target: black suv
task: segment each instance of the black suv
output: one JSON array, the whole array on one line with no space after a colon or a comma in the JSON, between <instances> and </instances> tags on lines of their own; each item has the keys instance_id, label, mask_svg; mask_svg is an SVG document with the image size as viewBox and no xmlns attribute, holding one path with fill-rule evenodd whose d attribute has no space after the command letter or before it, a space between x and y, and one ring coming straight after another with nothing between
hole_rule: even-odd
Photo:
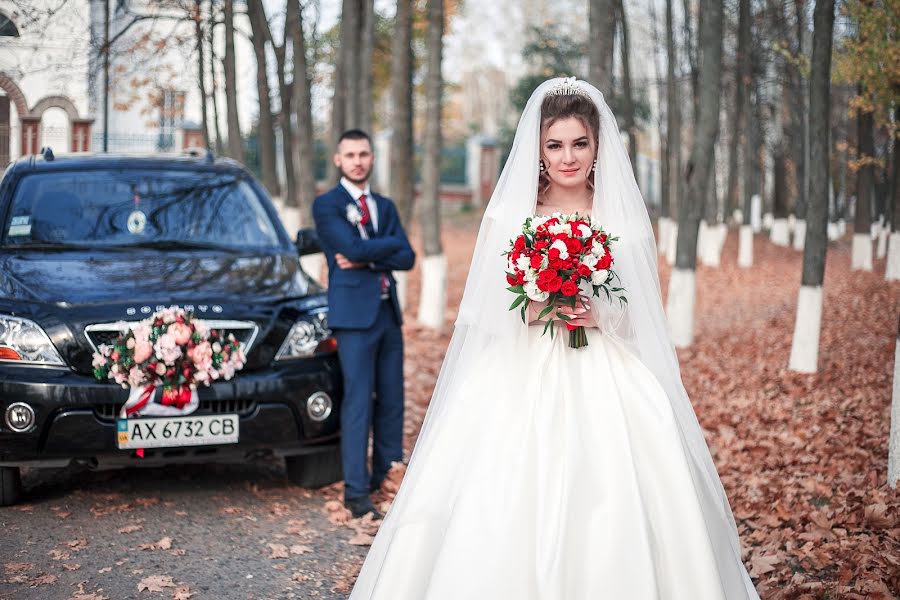
<instances>
[{"instance_id":1,"label":"black suv","mask_svg":"<svg viewBox=\"0 0 900 600\"><path fill-rule=\"evenodd\" d=\"M314 235L302 229L294 242L286 233L266 192L240 164L206 155L141 157L89 154L54 158L50 150L41 156L24 157L7 168L0 185L0 505L15 504L22 490L19 467L66 466L74 462L91 467L246 459L266 455L285 456L290 480L302 486L320 486L340 479L339 417L342 388L336 345L327 327L327 302L324 290L301 269L298 255L317 251ZM171 305L190 310L212 327L237 336L248 361L232 380L199 388L199 408L188 419L229 423L229 443L171 446L171 440L149 439L144 449L120 448L118 414L129 393L113 383L96 381L92 374L92 354L101 344L113 341L127 326Z\"/></svg>"}]
</instances>

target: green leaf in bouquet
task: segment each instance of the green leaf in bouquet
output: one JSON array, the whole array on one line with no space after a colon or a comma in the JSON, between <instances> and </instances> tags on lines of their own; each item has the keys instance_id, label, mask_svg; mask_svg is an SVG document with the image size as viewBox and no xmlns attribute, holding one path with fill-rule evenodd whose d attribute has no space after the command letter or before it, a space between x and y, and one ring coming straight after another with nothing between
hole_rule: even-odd
<instances>
[{"instance_id":1,"label":"green leaf in bouquet","mask_svg":"<svg viewBox=\"0 0 900 600\"><path fill-rule=\"evenodd\" d=\"M514 309L524 302L527 297L527 296L523 295L519 295L513 302L510 307L509 310L513 310Z\"/></svg>"},{"instance_id":2,"label":"green leaf in bouquet","mask_svg":"<svg viewBox=\"0 0 900 600\"><path fill-rule=\"evenodd\" d=\"M541 312L538 317L538 320L541 320L553 310L553 305L547 305Z\"/></svg>"},{"instance_id":3,"label":"green leaf in bouquet","mask_svg":"<svg viewBox=\"0 0 900 600\"><path fill-rule=\"evenodd\" d=\"M546 321L541 335L543 336L547 333L548 329L551 331L551 338L553 337L552 330L553 320L551 319L547 321Z\"/></svg>"},{"instance_id":4,"label":"green leaf in bouquet","mask_svg":"<svg viewBox=\"0 0 900 600\"><path fill-rule=\"evenodd\" d=\"M572 317L558 311L556 313L556 317L563 321L568 322L572 320Z\"/></svg>"},{"instance_id":5,"label":"green leaf in bouquet","mask_svg":"<svg viewBox=\"0 0 900 600\"><path fill-rule=\"evenodd\" d=\"M524 286L522 285L514 285L516 286L512 286L505 288L508 290L514 293L520 294L524 293Z\"/></svg>"}]
</instances>

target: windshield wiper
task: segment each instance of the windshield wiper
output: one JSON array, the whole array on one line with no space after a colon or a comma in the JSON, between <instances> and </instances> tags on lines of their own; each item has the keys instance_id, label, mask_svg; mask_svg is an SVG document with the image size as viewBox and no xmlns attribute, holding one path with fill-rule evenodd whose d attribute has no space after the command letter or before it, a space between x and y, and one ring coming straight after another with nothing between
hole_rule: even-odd
<instances>
[{"instance_id":1,"label":"windshield wiper","mask_svg":"<svg viewBox=\"0 0 900 600\"><path fill-rule=\"evenodd\" d=\"M104 250L108 249L118 251L123 249L119 246L90 245L81 243L55 242L36 242L34 243L27 243L19 245L7 245L3 248L10 250L21 250L25 251L38 250L64 250L85 251Z\"/></svg>"}]
</instances>

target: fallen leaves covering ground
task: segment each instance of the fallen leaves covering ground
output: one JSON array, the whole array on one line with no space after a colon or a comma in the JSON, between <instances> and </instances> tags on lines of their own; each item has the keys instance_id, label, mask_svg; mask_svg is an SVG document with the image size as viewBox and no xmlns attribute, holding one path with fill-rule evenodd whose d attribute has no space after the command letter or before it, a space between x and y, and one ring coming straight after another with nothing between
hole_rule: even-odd
<instances>
[{"instance_id":1,"label":"fallen leaves covering ground","mask_svg":"<svg viewBox=\"0 0 900 600\"><path fill-rule=\"evenodd\" d=\"M886 486L887 457L894 350L900 306L900 284L884 282L884 260L876 260L874 274L850 270L849 237L829 247L818 375L803 375L787 371L803 254L774 246L762 236L755 237L755 268L737 268L737 236L731 231L725 246L720 269L699 267L697 277L696 339L692 347L679 353L684 383L693 401L738 522L746 564L763 599L900 597L900 491ZM443 238L449 265L448 329L440 334L420 327L413 321L418 299L418 277L415 271L409 277L406 332L406 449L414 445L450 336L478 228L471 222L446 227ZM659 266L663 295L667 288L670 269L661 259ZM381 491L378 499L386 509L395 490Z\"/></svg>"}]
</instances>

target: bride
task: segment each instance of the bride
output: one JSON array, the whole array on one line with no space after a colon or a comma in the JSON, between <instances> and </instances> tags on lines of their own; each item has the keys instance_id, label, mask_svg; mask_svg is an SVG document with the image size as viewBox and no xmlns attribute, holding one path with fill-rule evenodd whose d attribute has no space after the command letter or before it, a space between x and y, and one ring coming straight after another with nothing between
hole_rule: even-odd
<instances>
[{"instance_id":1,"label":"bride","mask_svg":"<svg viewBox=\"0 0 900 600\"><path fill-rule=\"evenodd\" d=\"M400 490L375 539L351 595L351 600L435 600L758 599L744 566L732 513L681 379L661 303L653 232L614 118L597 88L573 78L549 80L535 90L521 117L512 150L484 216L455 329L423 427ZM629 302L625 307L594 297L567 312L588 330L588 347L568 348L568 335L542 336L542 325L524 326L517 311L507 311L513 297L506 289L504 251L529 214L589 213L619 240L611 250Z\"/></svg>"}]
</instances>

